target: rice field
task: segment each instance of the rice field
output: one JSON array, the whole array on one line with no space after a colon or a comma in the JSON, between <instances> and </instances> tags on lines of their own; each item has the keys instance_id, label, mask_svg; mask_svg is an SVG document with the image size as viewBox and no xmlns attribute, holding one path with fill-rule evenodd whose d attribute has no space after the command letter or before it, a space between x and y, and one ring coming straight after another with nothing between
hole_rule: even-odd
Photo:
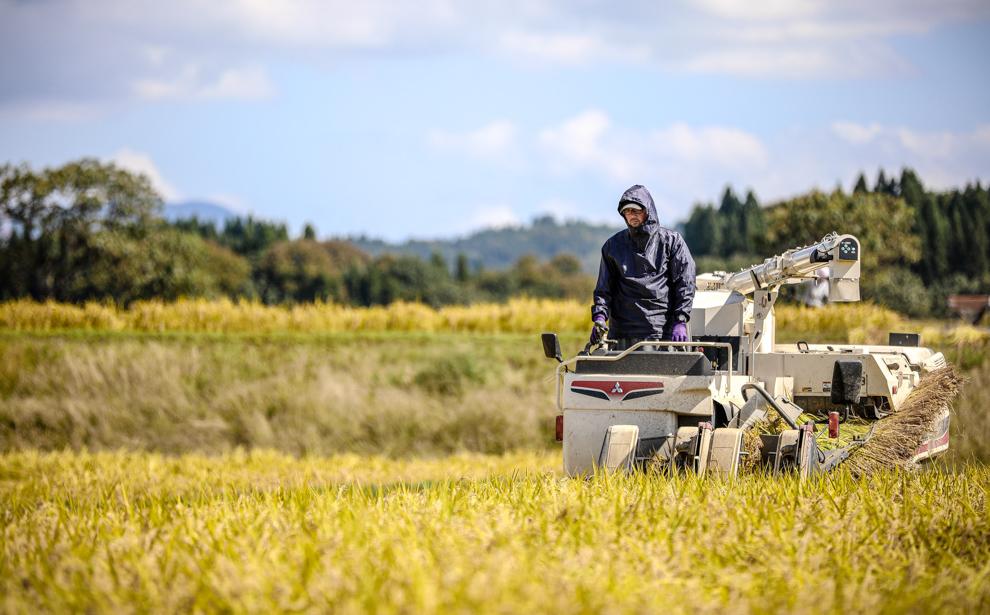
<instances>
[{"instance_id":1,"label":"rice field","mask_svg":"<svg viewBox=\"0 0 990 615\"><path fill-rule=\"evenodd\" d=\"M217 457L117 453L85 454L28 452L0 456L0 500L4 525L0 538L0 607L6 613L65 612L263 612L418 613L449 612L534 613L735 612L985 612L990 605L990 516L987 505L990 471L973 465L954 472L891 473L856 482L844 474L801 483L792 478L753 476L730 482L653 475L596 477L588 481L560 479L556 455L532 453L396 461L377 457L292 458L274 452L237 452Z\"/></svg>"},{"instance_id":2,"label":"rice field","mask_svg":"<svg viewBox=\"0 0 990 615\"><path fill-rule=\"evenodd\" d=\"M365 308L317 302L292 306L269 306L252 302L192 299L168 303L157 301L136 302L125 308L109 304L91 303L76 305L51 302L41 303L25 300L0 303L0 328L18 331L47 331L70 330L150 332L189 332L262 335L277 333L329 334L344 332L364 332L528 333L555 330L568 332L590 328L590 306L574 301L557 301L521 298L501 304L480 304L468 306L451 306L435 309L422 304L401 302Z\"/></svg>"},{"instance_id":3,"label":"rice field","mask_svg":"<svg viewBox=\"0 0 990 615\"><path fill-rule=\"evenodd\" d=\"M257 303L220 300L187 299L174 302L140 301L126 307L97 303L79 305L23 300L0 303L0 330L38 332L65 331L141 332L152 333L178 332L262 335L279 334L328 334L346 332L405 332L490 334L507 333L536 334L546 331L569 333L590 331L590 305L581 302L518 298L502 304L478 304L467 306L449 306L437 309L421 304L398 302L385 306L363 308L324 303L315 303L290 306L269 306ZM892 310L867 303L849 303L817 308L781 304L776 307L778 336L785 340L795 340L810 333L817 339L856 343L885 343L887 332L910 330L920 332L927 345L986 344L990 338L987 330L966 325L937 322L910 322Z\"/></svg>"},{"instance_id":4,"label":"rice field","mask_svg":"<svg viewBox=\"0 0 990 615\"><path fill-rule=\"evenodd\" d=\"M728 481L648 474L563 479L558 445L552 443L553 384L535 332L561 330L565 354L578 350L585 341L586 306L520 300L506 306L475 306L447 311L406 304L363 311L328 305L274 308L250 304L191 302L116 306L0 303L0 613L46 612L637 613L703 613L990 612L990 467L990 366L984 329L907 321L875 306L778 310L779 338L879 342L888 330L918 330L964 370L967 381L954 416L951 459L919 472L883 472L859 480L843 472L806 481L755 474Z\"/></svg>"}]
</instances>

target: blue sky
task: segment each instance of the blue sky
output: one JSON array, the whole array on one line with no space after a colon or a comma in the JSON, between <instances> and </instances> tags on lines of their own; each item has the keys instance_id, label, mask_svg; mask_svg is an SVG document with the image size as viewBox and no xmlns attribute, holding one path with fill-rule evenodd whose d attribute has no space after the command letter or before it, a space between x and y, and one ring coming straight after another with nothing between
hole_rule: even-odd
<instances>
[{"instance_id":1,"label":"blue sky","mask_svg":"<svg viewBox=\"0 0 990 615\"><path fill-rule=\"evenodd\" d=\"M459 235L482 226L524 222L542 213L621 224L613 208L617 196L632 183L645 183L654 194L663 219L672 224L684 218L694 202L716 200L728 182L741 192L752 188L764 204L813 188L849 187L858 172L912 166L934 188L990 179L989 2L967 0L858 2L805 0L606 3L547 0L380 2L232 0L224 3L54 0L23 2L0 1L0 161L52 166L89 155L146 173L167 200L213 200L241 212L288 221L294 230L311 221L322 236L364 233L394 240Z\"/></svg>"}]
</instances>

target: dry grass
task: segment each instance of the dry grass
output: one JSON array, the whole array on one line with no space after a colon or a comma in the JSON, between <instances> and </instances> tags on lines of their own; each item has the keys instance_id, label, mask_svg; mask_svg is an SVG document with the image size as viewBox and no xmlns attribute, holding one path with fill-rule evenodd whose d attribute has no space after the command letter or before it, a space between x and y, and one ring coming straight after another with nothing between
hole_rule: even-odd
<instances>
[{"instance_id":1,"label":"dry grass","mask_svg":"<svg viewBox=\"0 0 990 615\"><path fill-rule=\"evenodd\" d=\"M542 356L537 339L508 336L485 338L449 336L438 339L392 334L378 339L345 337L309 342L225 339L70 338L17 336L0 337L0 449L138 449L177 453L197 451L219 453L239 446L277 449L296 454L330 454L343 451L372 452L391 455L434 454L465 450L495 453L518 448L544 448L551 436L550 424L555 411L550 362Z\"/></svg>"},{"instance_id":2,"label":"dry grass","mask_svg":"<svg viewBox=\"0 0 990 615\"><path fill-rule=\"evenodd\" d=\"M957 462L990 462L990 361L986 361L981 367L965 372L965 380L960 397L955 406L951 419L950 454Z\"/></svg>"},{"instance_id":3,"label":"dry grass","mask_svg":"<svg viewBox=\"0 0 990 615\"><path fill-rule=\"evenodd\" d=\"M843 474L801 483L791 478L749 477L732 482L656 476L600 476L588 481L559 479L556 456L456 457L432 461L395 461L351 456L295 459L268 452L235 453L217 457L166 457L144 454L8 454L0 457L0 610L10 613L61 612L202 612L479 613L641 612L704 613L985 612L990 604L990 516L986 513L990 471L970 466L957 473L887 473L858 482Z\"/></svg>"},{"instance_id":4,"label":"dry grass","mask_svg":"<svg viewBox=\"0 0 990 615\"><path fill-rule=\"evenodd\" d=\"M447 453L460 450L494 453L521 448L542 449L551 445L552 418L556 413L551 362L543 357L537 337L390 334L294 339L245 339L234 337L153 337L138 335L47 336L0 334L0 451L27 449L137 449L172 453L229 451L236 447L273 448L295 454L330 454L347 451L398 456ZM990 361L962 373L967 379L953 414L950 455L958 459L990 460ZM583 335L564 336L564 353L573 353L582 345Z\"/></svg>"}]
</instances>

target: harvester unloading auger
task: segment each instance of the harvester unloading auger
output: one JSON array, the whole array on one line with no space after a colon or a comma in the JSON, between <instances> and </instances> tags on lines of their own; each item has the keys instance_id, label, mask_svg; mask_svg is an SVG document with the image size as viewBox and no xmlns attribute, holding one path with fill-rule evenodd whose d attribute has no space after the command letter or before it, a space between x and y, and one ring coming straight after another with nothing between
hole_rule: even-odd
<instances>
[{"instance_id":1,"label":"harvester unloading auger","mask_svg":"<svg viewBox=\"0 0 990 615\"><path fill-rule=\"evenodd\" d=\"M687 342L641 342L621 352L610 350L611 340L563 361L556 334L543 334L544 354L557 360L557 439L563 442L564 471L571 476L587 475L597 468L628 470L657 465L673 470L735 476L743 463L775 472L794 471L803 476L834 469L842 463L858 475L883 467L905 466L929 460L948 450L950 407L960 381L941 353L922 347L917 334L890 333L888 345L775 343L774 303L780 286L815 278L827 266L830 302L858 301L861 248L856 236L831 233L812 246L791 250L736 273L717 272L698 275ZM854 431L853 425L860 427L854 439L838 440L840 431ZM777 431L764 429L770 422L782 426Z\"/></svg>"}]
</instances>

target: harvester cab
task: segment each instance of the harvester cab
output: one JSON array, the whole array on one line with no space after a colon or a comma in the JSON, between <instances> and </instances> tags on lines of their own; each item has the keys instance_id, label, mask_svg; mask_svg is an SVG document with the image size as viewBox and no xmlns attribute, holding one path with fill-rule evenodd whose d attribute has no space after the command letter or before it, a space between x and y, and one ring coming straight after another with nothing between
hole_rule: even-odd
<instances>
[{"instance_id":1,"label":"harvester cab","mask_svg":"<svg viewBox=\"0 0 990 615\"><path fill-rule=\"evenodd\" d=\"M609 340L564 360L556 334L543 334L545 356L556 359L557 438L563 443L564 471L570 476L586 475L600 468L625 471L659 465L673 471L735 476L742 465L762 467L771 472L796 471L802 475L831 470L871 439L879 420L899 410L925 375L947 365L943 356L919 345L918 335L893 334L887 346L842 344L776 344L774 306L780 286L817 278L827 267L830 301L858 301L861 249L855 236L831 233L814 245L790 250L736 273L717 272L698 275L687 342L641 342L619 352ZM948 408L940 408L927 422L907 461L918 463L948 449ZM843 430L856 436L843 441L838 434Z\"/></svg>"}]
</instances>

